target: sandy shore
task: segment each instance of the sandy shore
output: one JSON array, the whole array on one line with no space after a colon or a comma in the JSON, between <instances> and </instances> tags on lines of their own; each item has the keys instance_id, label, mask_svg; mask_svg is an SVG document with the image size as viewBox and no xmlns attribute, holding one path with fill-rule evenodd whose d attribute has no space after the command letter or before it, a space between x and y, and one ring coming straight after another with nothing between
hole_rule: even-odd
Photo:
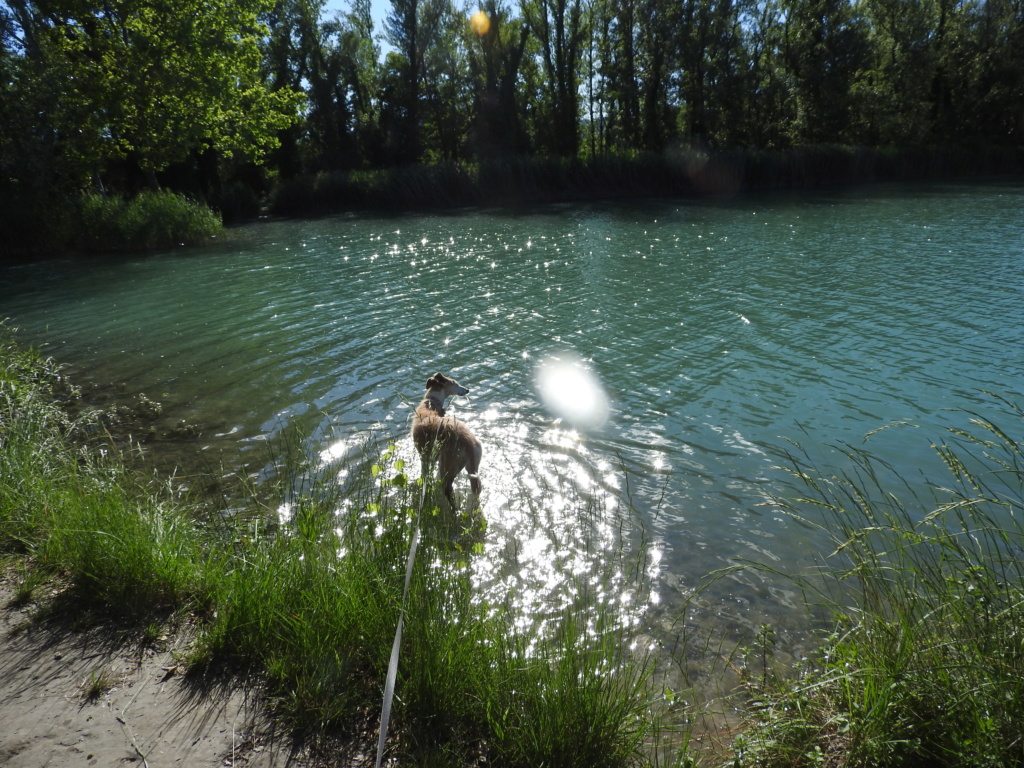
<instances>
[{"instance_id":1,"label":"sandy shore","mask_svg":"<svg viewBox=\"0 0 1024 768\"><path fill-rule=\"evenodd\" d=\"M162 768L166 766L280 768L309 766L309 761L291 751L290 744L275 742L259 724L252 696L238 687L211 686L185 676L175 656L184 640L166 639L155 649L118 641L108 627L73 632L56 622L33 622L29 610L11 607L11 580L0 578L0 765L12 768L109 767L135 765ZM99 694L89 698L90 684L100 674L107 683Z\"/></svg>"}]
</instances>

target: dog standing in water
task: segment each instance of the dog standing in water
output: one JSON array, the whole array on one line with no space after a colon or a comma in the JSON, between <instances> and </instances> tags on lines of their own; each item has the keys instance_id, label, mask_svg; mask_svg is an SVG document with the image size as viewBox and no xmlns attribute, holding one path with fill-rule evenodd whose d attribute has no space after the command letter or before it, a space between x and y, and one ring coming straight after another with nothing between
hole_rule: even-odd
<instances>
[{"instance_id":1,"label":"dog standing in water","mask_svg":"<svg viewBox=\"0 0 1024 768\"><path fill-rule=\"evenodd\" d=\"M439 477L442 481L444 492L454 510L456 505L453 493L453 481L460 471L466 468L473 494L480 495L481 485L478 474L482 453L482 445L466 424L454 417L446 416L444 406L446 399L453 395L465 395L470 391L452 379L438 373L427 381L425 395L415 410L412 428L413 441L421 457L423 478L425 483L431 462L436 461Z\"/></svg>"}]
</instances>

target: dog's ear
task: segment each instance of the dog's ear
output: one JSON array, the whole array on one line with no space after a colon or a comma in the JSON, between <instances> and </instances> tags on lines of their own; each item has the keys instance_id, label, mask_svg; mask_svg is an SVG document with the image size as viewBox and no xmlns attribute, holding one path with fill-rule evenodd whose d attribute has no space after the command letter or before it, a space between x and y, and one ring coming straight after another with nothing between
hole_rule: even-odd
<instances>
[{"instance_id":1,"label":"dog's ear","mask_svg":"<svg viewBox=\"0 0 1024 768\"><path fill-rule=\"evenodd\" d=\"M443 376L439 373L435 373L431 378L427 380L426 387L428 390L432 387L443 388Z\"/></svg>"}]
</instances>

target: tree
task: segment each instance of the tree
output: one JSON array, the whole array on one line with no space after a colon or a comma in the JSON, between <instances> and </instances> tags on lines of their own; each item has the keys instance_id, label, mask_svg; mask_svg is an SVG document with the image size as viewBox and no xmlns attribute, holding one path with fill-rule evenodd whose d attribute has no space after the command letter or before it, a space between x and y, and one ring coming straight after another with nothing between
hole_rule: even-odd
<instances>
[{"instance_id":1,"label":"tree","mask_svg":"<svg viewBox=\"0 0 1024 768\"><path fill-rule=\"evenodd\" d=\"M930 91L936 68L937 58L931 42L934 29L934 4L917 0L866 0L864 9L870 21L870 60L855 84L862 107L857 117L859 140L871 145L898 145L918 143L931 135L931 113Z\"/></svg>"},{"instance_id":2,"label":"tree","mask_svg":"<svg viewBox=\"0 0 1024 768\"><path fill-rule=\"evenodd\" d=\"M749 68L745 98L744 133L747 145L762 148L781 148L789 145L793 138L791 130L797 113L790 95L791 79L782 57L782 50L785 37L780 0L754 0L745 6L741 27L744 31L744 47Z\"/></svg>"},{"instance_id":3,"label":"tree","mask_svg":"<svg viewBox=\"0 0 1024 768\"><path fill-rule=\"evenodd\" d=\"M431 161L446 161L467 159L469 155L468 136L472 112L472 82L468 58L468 48L466 36L469 32L468 23L463 14L456 13L452 4L443 7L433 45L424 52L423 65L424 70L423 107L421 114L422 135L426 158Z\"/></svg>"},{"instance_id":4,"label":"tree","mask_svg":"<svg viewBox=\"0 0 1024 768\"><path fill-rule=\"evenodd\" d=\"M449 0L391 0L391 8L385 19L385 40L396 49L394 56L389 54L386 66L389 83L388 105L393 157L399 162L417 162L421 155L421 105L423 84L426 72L425 62L428 52L437 42L446 14L450 6Z\"/></svg>"},{"instance_id":5,"label":"tree","mask_svg":"<svg viewBox=\"0 0 1024 768\"><path fill-rule=\"evenodd\" d=\"M937 63L932 82L932 95L935 133L940 140L948 141L968 137L1003 143L1019 143L1024 122L1024 54L1021 49L1024 42L1024 4L1019 0L986 0L975 2L960 0L938 0L938 17L934 38Z\"/></svg>"},{"instance_id":6,"label":"tree","mask_svg":"<svg viewBox=\"0 0 1024 768\"><path fill-rule=\"evenodd\" d=\"M580 88L584 45L588 37L589 14L583 0L521 0L521 15L539 45L540 62L544 77L538 136L538 142L543 150L565 157L577 157L580 146Z\"/></svg>"},{"instance_id":7,"label":"tree","mask_svg":"<svg viewBox=\"0 0 1024 768\"><path fill-rule=\"evenodd\" d=\"M519 96L520 75L529 32L522 20L512 17L509 8L497 0L485 0L473 22L469 45L469 66L473 78L474 104L473 141L476 155L483 159L525 151L527 143L522 122L522 109Z\"/></svg>"},{"instance_id":8,"label":"tree","mask_svg":"<svg viewBox=\"0 0 1024 768\"><path fill-rule=\"evenodd\" d=\"M791 79L791 95L796 105L796 118L792 133L799 143L842 143L851 140L850 127L855 124L861 105L856 102L854 85L863 70L869 66L869 43L864 20L847 0L786 0L783 5L785 20L781 56Z\"/></svg>"},{"instance_id":9,"label":"tree","mask_svg":"<svg viewBox=\"0 0 1024 768\"><path fill-rule=\"evenodd\" d=\"M749 103L754 76L747 36L755 29L756 19L751 17L749 5L739 0L717 0L713 2L686 1L682 7L677 41L678 59L681 70L678 77L682 117L682 132L693 142L720 146L740 146L749 140Z\"/></svg>"},{"instance_id":10,"label":"tree","mask_svg":"<svg viewBox=\"0 0 1024 768\"><path fill-rule=\"evenodd\" d=\"M640 91L637 52L638 37L641 33L638 9L641 0L606 0L596 6L594 15L596 32L595 48L599 64L594 74L599 80L600 116L591 119L600 121L602 149L613 148L628 151L641 148Z\"/></svg>"},{"instance_id":11,"label":"tree","mask_svg":"<svg viewBox=\"0 0 1024 768\"><path fill-rule=\"evenodd\" d=\"M276 142L276 132L294 119L298 95L287 89L271 92L261 81L258 14L265 9L264 0L104 0L58 0L44 4L29 0L8 0L16 26L12 36L17 46L18 89L43 93L47 108L33 116L36 132L49 137L60 159L54 167L68 184L81 185L104 171L112 161L125 158L153 180L155 172L208 147L223 153L239 152L256 158Z\"/></svg>"}]
</instances>

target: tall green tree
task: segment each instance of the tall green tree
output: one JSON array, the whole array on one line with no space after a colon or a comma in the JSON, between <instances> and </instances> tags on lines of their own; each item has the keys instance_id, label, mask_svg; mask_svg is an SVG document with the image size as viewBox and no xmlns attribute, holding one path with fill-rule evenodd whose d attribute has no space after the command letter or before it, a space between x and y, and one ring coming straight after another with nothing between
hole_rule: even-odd
<instances>
[{"instance_id":1,"label":"tall green tree","mask_svg":"<svg viewBox=\"0 0 1024 768\"><path fill-rule=\"evenodd\" d=\"M1020 0L979 0L973 3L962 0L937 0L938 16L934 37L937 62L932 84L935 131L940 140L948 141L963 137L971 137L1004 143L1020 138L1021 124L1024 118L1021 96L1024 92L1024 53L1020 50L1024 37L1024 9Z\"/></svg>"},{"instance_id":2,"label":"tall green tree","mask_svg":"<svg viewBox=\"0 0 1024 768\"><path fill-rule=\"evenodd\" d=\"M748 65L747 92L744 96L745 117L743 122L746 145L761 148L780 148L789 146L793 142L792 127L795 122L796 108L790 96L792 81L782 56L785 37L784 15L780 0L753 0L745 5L741 26Z\"/></svg>"},{"instance_id":3,"label":"tall green tree","mask_svg":"<svg viewBox=\"0 0 1024 768\"><path fill-rule=\"evenodd\" d=\"M266 34L262 44L263 54L263 74L266 84L273 90L287 89L296 92L304 91L309 81L309 45L318 41L319 19L325 0L276 0L273 5L261 18L266 28ZM304 171L301 146L306 120L294 122L278 132L278 145L271 154L271 162L285 179L295 176Z\"/></svg>"},{"instance_id":4,"label":"tall green tree","mask_svg":"<svg viewBox=\"0 0 1024 768\"><path fill-rule=\"evenodd\" d=\"M428 54L437 43L444 25L446 15L450 10L450 0L391 0L391 7L384 20L384 39L396 50L387 57L386 67L387 89L386 106L389 114L384 117L389 126L389 140L393 158L400 163L417 162L422 156L422 143L421 114L424 81L427 73L426 61Z\"/></svg>"},{"instance_id":5,"label":"tall green tree","mask_svg":"<svg viewBox=\"0 0 1024 768\"><path fill-rule=\"evenodd\" d=\"M601 140L602 151L612 148L621 151L640 150L642 143L639 72L637 45L641 31L640 0L601 0L594 7L594 43L591 47L599 62L592 77L598 84L597 93L590 98L600 104L600 115L592 115L592 121L600 121L596 134Z\"/></svg>"},{"instance_id":6,"label":"tall green tree","mask_svg":"<svg viewBox=\"0 0 1024 768\"><path fill-rule=\"evenodd\" d=\"M352 0L347 12L337 13L330 19L323 19L325 0L277 0L272 11L264 17L268 30L264 46L264 65L267 81L273 89L285 87L304 93L303 121L280 133L281 146L273 158L279 170L286 177L302 172L351 169L365 164L373 152L376 124L376 102L379 50L373 36L373 23L369 0Z\"/></svg>"},{"instance_id":7,"label":"tall green tree","mask_svg":"<svg viewBox=\"0 0 1024 768\"><path fill-rule=\"evenodd\" d=\"M589 7L584 0L521 0L520 11L538 45L538 57L543 74L542 95L536 140L541 151L567 157L578 157L580 146L580 90L583 67L583 52L589 36Z\"/></svg>"},{"instance_id":8,"label":"tall green tree","mask_svg":"<svg viewBox=\"0 0 1024 768\"><path fill-rule=\"evenodd\" d=\"M475 155L482 159L524 152L527 148L520 92L522 66L527 45L529 30L521 18L512 17L510 8L497 0L484 0L480 7L479 14L471 24L468 47L470 72L473 79L474 114L471 138Z\"/></svg>"},{"instance_id":9,"label":"tall green tree","mask_svg":"<svg viewBox=\"0 0 1024 768\"><path fill-rule=\"evenodd\" d=\"M464 160L469 158L469 128L473 115L473 91L470 67L467 36L470 32L465 14L458 13L449 2L442 10L434 42L425 52L423 61L424 73L422 128L425 156L428 161Z\"/></svg>"},{"instance_id":10,"label":"tall green tree","mask_svg":"<svg viewBox=\"0 0 1024 768\"><path fill-rule=\"evenodd\" d=\"M596 112L591 119L591 136L597 138L602 152L662 151L675 129L675 109L671 97L675 60L673 51L680 20L680 4L666 0L596 0L593 10L593 42L591 48L597 60L593 75L589 77L591 110Z\"/></svg>"},{"instance_id":11,"label":"tall green tree","mask_svg":"<svg viewBox=\"0 0 1024 768\"><path fill-rule=\"evenodd\" d=\"M931 136L931 87L936 70L937 58L933 43L935 3L925 0L865 0L863 8L869 20L870 50L868 64L860 74L854 86L859 93L861 108L855 119L859 126L858 139L866 144L895 146L922 142Z\"/></svg>"},{"instance_id":12,"label":"tall green tree","mask_svg":"<svg viewBox=\"0 0 1024 768\"><path fill-rule=\"evenodd\" d=\"M642 146L647 150L662 151L675 131L677 108L672 102L672 86L673 78L671 49L674 32L680 25L681 5L670 0L641 0L639 7L641 15L638 43L641 64L640 69L640 104L642 127Z\"/></svg>"},{"instance_id":13,"label":"tall green tree","mask_svg":"<svg viewBox=\"0 0 1024 768\"><path fill-rule=\"evenodd\" d=\"M1024 0L989 0L982 5L974 51L980 62L973 92L981 94L972 115L978 120L975 125L965 127L998 143L1016 145L1024 144Z\"/></svg>"},{"instance_id":14,"label":"tall green tree","mask_svg":"<svg viewBox=\"0 0 1024 768\"><path fill-rule=\"evenodd\" d=\"M791 97L797 110L791 132L797 143L843 143L851 140L850 128L856 124L861 105L857 102L854 84L870 64L868 30L859 8L844 0L784 0L782 7L785 19L781 54L790 79Z\"/></svg>"},{"instance_id":15,"label":"tall green tree","mask_svg":"<svg viewBox=\"0 0 1024 768\"><path fill-rule=\"evenodd\" d=\"M59 0L43 3L32 0L7 0L14 26L11 37L18 49L16 87L42 93L49 109L32 116L36 130L48 136L56 155L54 170L66 184L81 185L103 173L111 162L124 159L153 179L156 172L207 148L223 153L242 153L256 158L276 143L276 132L295 119L297 94L289 90L269 91L261 79L259 41L263 30L257 18L266 9L265 0Z\"/></svg>"}]
</instances>

